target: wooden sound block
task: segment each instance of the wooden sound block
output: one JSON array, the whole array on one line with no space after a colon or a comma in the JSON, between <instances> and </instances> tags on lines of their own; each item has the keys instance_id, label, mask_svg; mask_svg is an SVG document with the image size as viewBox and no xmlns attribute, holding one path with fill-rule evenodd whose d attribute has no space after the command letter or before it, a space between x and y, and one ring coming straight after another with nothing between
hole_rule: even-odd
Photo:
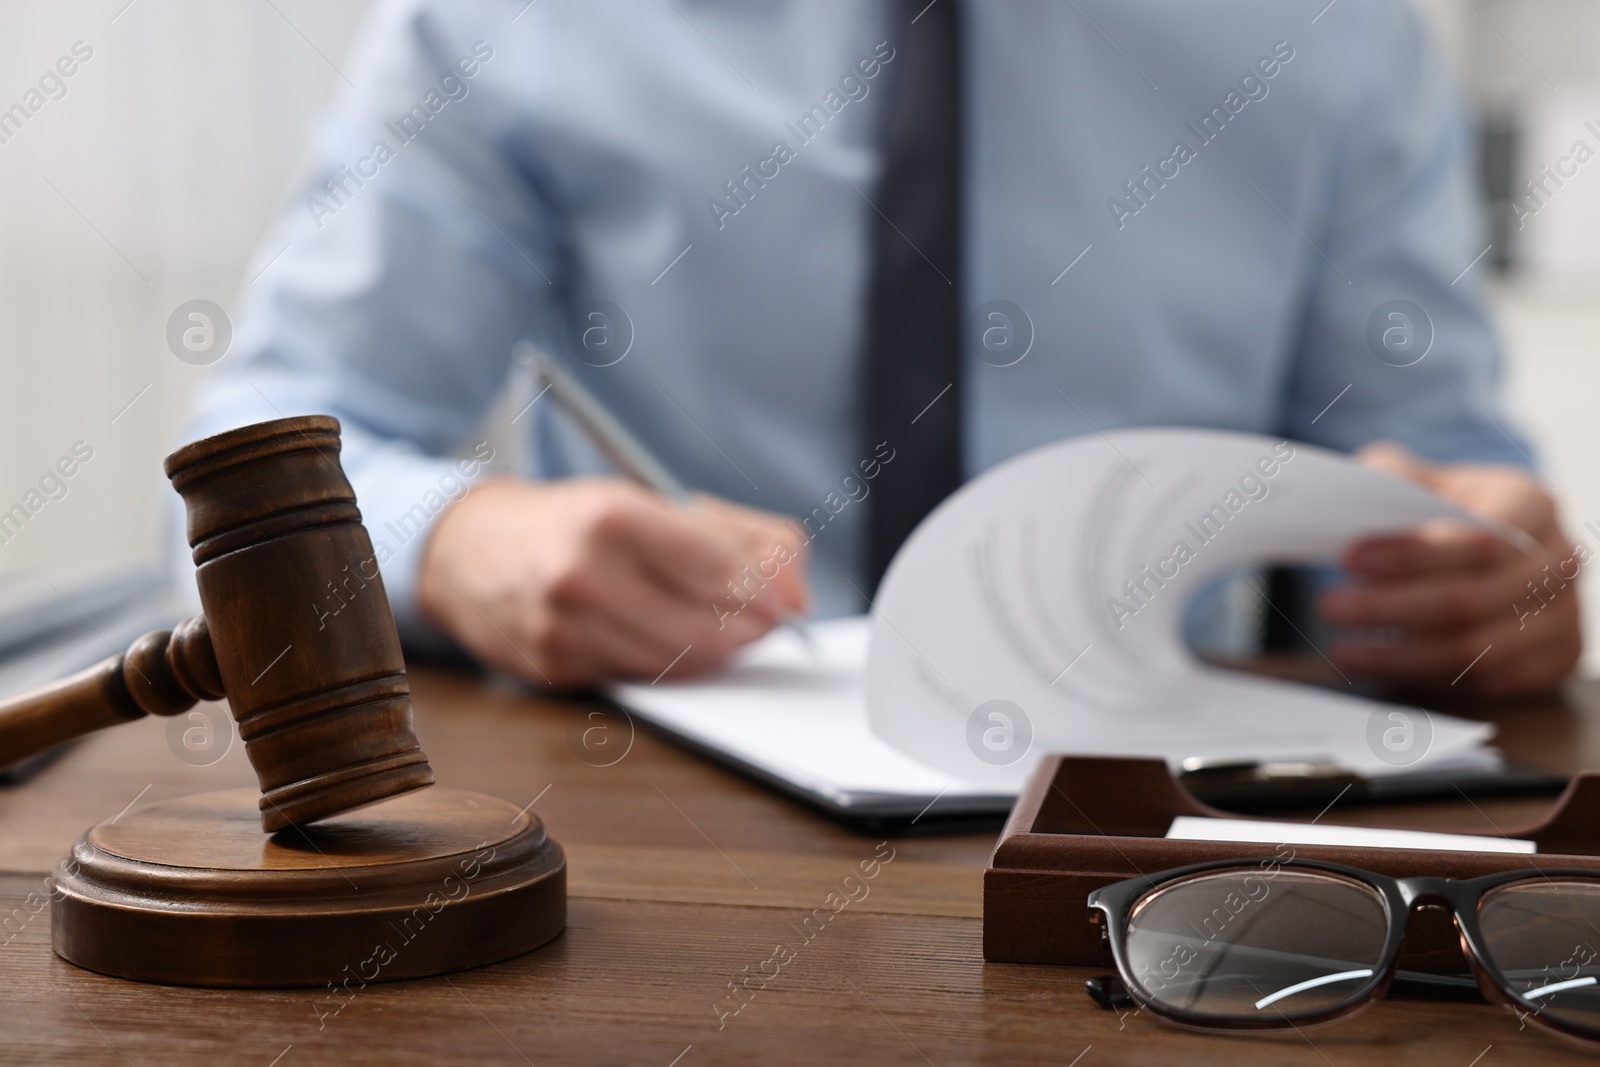
<instances>
[{"instance_id":1,"label":"wooden sound block","mask_svg":"<svg viewBox=\"0 0 1600 1067\"><path fill-rule=\"evenodd\" d=\"M564 929L566 909L565 857L537 817L497 798L436 786L304 827L262 834L257 790L243 789L194 795L137 809L87 830L56 875L58 894L52 910L53 948L62 958L90 970L136 980L184 985L240 987L333 986L354 990L367 983L456 971L506 959L542 945Z\"/></svg>"}]
</instances>

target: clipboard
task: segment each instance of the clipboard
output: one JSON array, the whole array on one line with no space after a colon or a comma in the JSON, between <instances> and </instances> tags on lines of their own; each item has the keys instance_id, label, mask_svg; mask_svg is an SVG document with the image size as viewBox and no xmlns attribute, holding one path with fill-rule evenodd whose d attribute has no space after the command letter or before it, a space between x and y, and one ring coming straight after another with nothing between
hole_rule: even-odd
<instances>
[{"instance_id":1,"label":"clipboard","mask_svg":"<svg viewBox=\"0 0 1600 1067\"><path fill-rule=\"evenodd\" d=\"M1272 844L1169 839L1164 836L1177 816L1233 817L1194 798L1159 759L1055 755L1043 760L1024 788L985 870L983 900L983 955L987 961L1113 967L1113 961L1097 927L1087 920L1087 895L1095 889L1137 875L1210 860L1268 858L1280 854ZM1536 824L1501 829L1505 837L1534 840L1536 854L1294 844L1294 856L1342 863L1396 877L1425 876L1468 878L1508 870L1554 867L1600 869L1600 772L1586 771L1574 776L1547 816ZM1449 913L1422 909L1411 916L1401 968L1429 973L1458 974L1468 969Z\"/></svg>"},{"instance_id":2,"label":"clipboard","mask_svg":"<svg viewBox=\"0 0 1600 1067\"><path fill-rule=\"evenodd\" d=\"M648 726L676 743L839 820L870 833L949 832L966 829L1000 829L1025 783L1020 772L1012 785L969 782L917 760L876 734L869 718L863 680L867 659L868 620L863 617L815 622L815 654L787 632L771 633L740 653L728 670L706 679L608 685L603 692L617 719ZM1240 810L1317 809L1341 794L1343 803L1539 792L1559 793L1567 779L1506 765L1502 760L1443 762L1368 778L1329 763L1229 762L1202 760L1182 779L1186 790L1210 804ZM1182 721L1180 704L1170 718Z\"/></svg>"}]
</instances>

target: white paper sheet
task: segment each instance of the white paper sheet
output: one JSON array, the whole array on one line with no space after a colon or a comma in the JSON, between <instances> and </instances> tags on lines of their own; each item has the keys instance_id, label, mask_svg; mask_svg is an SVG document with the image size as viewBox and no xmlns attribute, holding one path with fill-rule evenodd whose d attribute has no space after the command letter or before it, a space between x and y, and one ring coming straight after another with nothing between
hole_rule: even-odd
<instances>
[{"instance_id":1,"label":"white paper sheet","mask_svg":"<svg viewBox=\"0 0 1600 1067\"><path fill-rule=\"evenodd\" d=\"M955 779L1016 791L1042 755L1053 752L1131 755L1325 761L1373 775L1478 759L1492 728L1452 717L1204 666L1182 644L1179 618L1189 595L1214 575L1244 563L1330 561L1351 540L1439 519L1476 520L1428 491L1328 451L1252 435L1196 430L1138 430L1086 436L1026 453L968 484L925 519L896 557L875 600L866 693L872 729L892 746Z\"/></svg>"},{"instance_id":2,"label":"white paper sheet","mask_svg":"<svg viewBox=\"0 0 1600 1067\"><path fill-rule=\"evenodd\" d=\"M709 678L682 682L664 679L655 684L616 684L607 691L612 698L645 720L788 785L813 794L841 808L872 814L915 816L935 801L967 811L1004 811L1016 793L961 782L904 754L869 730L863 694L869 628L865 616L812 623L817 652L815 658L791 631L778 630L740 652L728 668Z\"/></svg>"},{"instance_id":3,"label":"white paper sheet","mask_svg":"<svg viewBox=\"0 0 1600 1067\"><path fill-rule=\"evenodd\" d=\"M1533 841L1510 838L1324 824L1303 824L1268 821L1179 816L1174 819L1166 835L1167 839L1262 843L1277 843L1534 854L1537 846Z\"/></svg>"}]
</instances>

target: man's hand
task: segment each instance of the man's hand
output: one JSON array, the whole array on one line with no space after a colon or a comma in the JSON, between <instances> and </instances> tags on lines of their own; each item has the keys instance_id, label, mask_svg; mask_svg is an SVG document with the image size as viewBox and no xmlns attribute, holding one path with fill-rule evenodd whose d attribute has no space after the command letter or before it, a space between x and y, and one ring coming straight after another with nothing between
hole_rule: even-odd
<instances>
[{"instance_id":1,"label":"man's hand","mask_svg":"<svg viewBox=\"0 0 1600 1067\"><path fill-rule=\"evenodd\" d=\"M424 614L482 661L532 681L565 687L618 677L654 679L670 666L674 675L688 675L718 665L737 647L762 635L785 615L808 610L804 550L794 526L780 517L704 496L689 510L618 479L580 479L536 484L508 479L480 484L438 518L424 555L418 593Z\"/></svg>"},{"instance_id":2,"label":"man's hand","mask_svg":"<svg viewBox=\"0 0 1600 1067\"><path fill-rule=\"evenodd\" d=\"M1526 531L1539 545L1537 552L1528 553L1487 532L1457 523L1430 524L1414 532L1365 540L1350 546L1342 560L1355 583L1323 594L1319 609L1331 625L1369 630L1368 635L1346 634L1332 651L1332 658L1344 671L1409 687L1466 690L1481 696L1508 696L1549 690L1572 672L1581 652L1578 593L1574 578L1590 553L1575 549L1559 528L1554 500L1525 470L1507 466L1430 464L1395 444L1379 443L1357 453L1361 461L1415 481L1476 514L1498 519Z\"/></svg>"}]
</instances>

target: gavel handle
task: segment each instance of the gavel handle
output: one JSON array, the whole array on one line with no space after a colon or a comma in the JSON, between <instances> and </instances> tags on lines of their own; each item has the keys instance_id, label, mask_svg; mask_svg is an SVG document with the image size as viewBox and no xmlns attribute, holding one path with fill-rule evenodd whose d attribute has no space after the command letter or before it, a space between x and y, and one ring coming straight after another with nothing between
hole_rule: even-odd
<instances>
[{"instance_id":1,"label":"gavel handle","mask_svg":"<svg viewBox=\"0 0 1600 1067\"><path fill-rule=\"evenodd\" d=\"M224 693L205 618L197 615L170 631L149 632L135 641L125 654L116 655L75 675L0 702L0 769L5 769L77 737L152 714L170 716L186 710L200 700L220 699Z\"/></svg>"}]
</instances>

